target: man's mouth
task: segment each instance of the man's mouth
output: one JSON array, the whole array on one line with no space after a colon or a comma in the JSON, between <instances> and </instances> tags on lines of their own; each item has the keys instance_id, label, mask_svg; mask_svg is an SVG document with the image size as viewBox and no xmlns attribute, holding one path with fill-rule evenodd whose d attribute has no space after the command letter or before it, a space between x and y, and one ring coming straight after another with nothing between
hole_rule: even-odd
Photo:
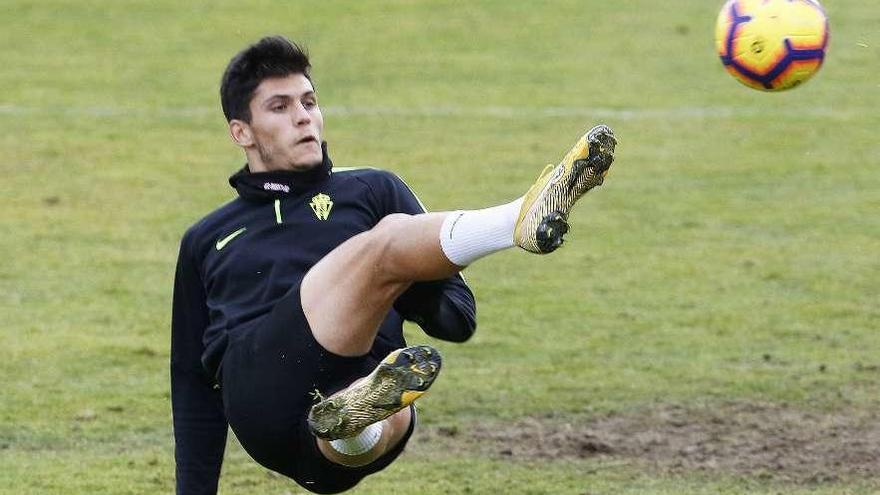
<instances>
[{"instance_id":1,"label":"man's mouth","mask_svg":"<svg viewBox=\"0 0 880 495\"><path fill-rule=\"evenodd\" d=\"M305 136L296 142L297 145L309 143L311 142L316 143L318 142L316 137L312 136Z\"/></svg>"}]
</instances>

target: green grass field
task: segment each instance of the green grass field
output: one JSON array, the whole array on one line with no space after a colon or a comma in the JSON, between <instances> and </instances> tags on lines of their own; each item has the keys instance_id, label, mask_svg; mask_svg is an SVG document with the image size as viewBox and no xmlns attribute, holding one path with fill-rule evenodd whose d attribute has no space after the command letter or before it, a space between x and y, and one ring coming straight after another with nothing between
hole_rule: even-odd
<instances>
[{"instance_id":1,"label":"green grass field","mask_svg":"<svg viewBox=\"0 0 880 495\"><path fill-rule=\"evenodd\" d=\"M233 195L225 179L243 163L242 155L228 138L217 95L221 70L236 51L265 34L281 33L308 44L332 155L339 166L373 165L399 172L432 210L487 206L519 196L546 162L556 161L586 128L600 121L613 126L621 142L610 179L574 212L567 244L557 255L538 259L513 250L480 262L466 272L478 299L479 333L465 346L434 342L445 354L445 372L422 405L421 427L407 453L387 471L364 481L354 493L479 494L603 494L880 493L880 305L880 113L880 10L871 2L826 0L833 35L828 60L816 79L789 93L765 94L742 87L722 70L711 39L719 1L416 2L7 1L0 22L0 143L3 149L0 226L0 494L145 494L174 492L168 368L171 285L179 238L189 225ZM230 435L220 492L282 494L304 491L251 461ZM536 454L527 448L586 431L596 435L611 451ZM696 431L677 464L642 451L683 438L667 419L676 409L685 411L680 431ZM772 463L752 462L750 433L764 430L789 439L770 449ZM415 326L407 330L410 342L429 341ZM761 404L763 417L744 414ZM693 447L709 451L694 461Z\"/></svg>"}]
</instances>

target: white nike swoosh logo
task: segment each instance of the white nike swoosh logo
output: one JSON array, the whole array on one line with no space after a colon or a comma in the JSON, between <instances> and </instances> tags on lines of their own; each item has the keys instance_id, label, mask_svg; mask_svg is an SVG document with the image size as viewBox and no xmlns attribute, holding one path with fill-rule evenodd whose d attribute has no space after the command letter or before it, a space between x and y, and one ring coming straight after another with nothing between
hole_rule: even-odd
<instances>
[{"instance_id":1,"label":"white nike swoosh logo","mask_svg":"<svg viewBox=\"0 0 880 495\"><path fill-rule=\"evenodd\" d=\"M219 251L225 247L228 243L241 234L246 230L246 227L242 227L221 239L217 241L216 246L216 250Z\"/></svg>"}]
</instances>

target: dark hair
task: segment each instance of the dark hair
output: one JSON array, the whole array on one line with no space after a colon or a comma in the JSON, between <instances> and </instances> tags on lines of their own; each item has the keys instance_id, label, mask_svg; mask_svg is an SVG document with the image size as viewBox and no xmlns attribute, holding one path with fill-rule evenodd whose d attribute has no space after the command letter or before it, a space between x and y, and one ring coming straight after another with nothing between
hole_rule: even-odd
<instances>
[{"instance_id":1,"label":"dark hair","mask_svg":"<svg viewBox=\"0 0 880 495\"><path fill-rule=\"evenodd\" d=\"M280 35L261 38L257 43L247 47L231 59L222 77L220 91L222 108L227 121L238 119L250 123L251 116L249 105L256 89L265 78L283 77L293 74L302 74L311 81L310 74L310 64L307 52L297 44Z\"/></svg>"}]
</instances>

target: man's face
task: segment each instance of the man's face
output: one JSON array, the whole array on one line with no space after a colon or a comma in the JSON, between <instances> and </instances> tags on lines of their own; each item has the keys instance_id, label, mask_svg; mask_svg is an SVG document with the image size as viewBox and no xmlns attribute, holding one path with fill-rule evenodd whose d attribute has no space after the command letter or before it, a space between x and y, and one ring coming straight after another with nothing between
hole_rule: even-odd
<instances>
[{"instance_id":1,"label":"man's face","mask_svg":"<svg viewBox=\"0 0 880 495\"><path fill-rule=\"evenodd\" d=\"M289 170L301 171L310 169L320 164L323 157L321 148L323 125L323 119L312 84L303 74L293 74L288 76L263 80L256 89L250 104L251 122L232 121L229 126L234 139L245 149L251 170L255 172L264 171ZM235 125L247 127L243 140L236 136Z\"/></svg>"}]
</instances>

